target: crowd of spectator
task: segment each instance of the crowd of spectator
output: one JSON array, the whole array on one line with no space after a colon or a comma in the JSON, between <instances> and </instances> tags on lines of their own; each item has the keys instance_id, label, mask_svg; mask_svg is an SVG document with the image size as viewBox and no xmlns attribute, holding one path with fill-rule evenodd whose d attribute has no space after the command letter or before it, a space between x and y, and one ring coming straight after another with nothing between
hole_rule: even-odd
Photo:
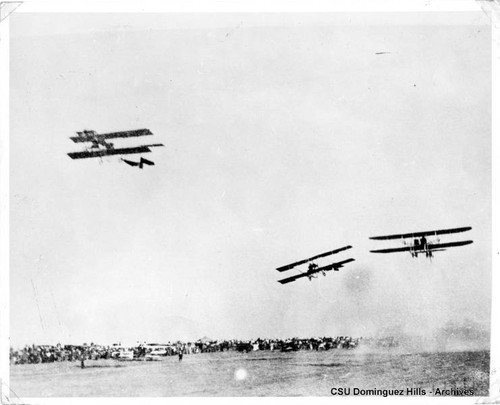
<instances>
[{"instance_id":1,"label":"crowd of spectator","mask_svg":"<svg viewBox=\"0 0 500 405\"><path fill-rule=\"evenodd\" d=\"M80 345L27 345L23 348L18 350L10 349L10 364L42 363L123 358L141 360L150 359L152 355L163 356L228 351L250 352L259 350L284 351L346 349L355 349L361 343L373 344L378 342L382 346L392 346L396 344L393 339L376 341L372 339L354 338L347 336L338 336L336 337L301 338L277 339L231 340L213 340L205 338L194 342L168 342L164 344L153 344L139 343L131 347L125 347L119 344L108 346L97 345L93 343ZM122 356L125 352L128 356Z\"/></svg>"}]
</instances>

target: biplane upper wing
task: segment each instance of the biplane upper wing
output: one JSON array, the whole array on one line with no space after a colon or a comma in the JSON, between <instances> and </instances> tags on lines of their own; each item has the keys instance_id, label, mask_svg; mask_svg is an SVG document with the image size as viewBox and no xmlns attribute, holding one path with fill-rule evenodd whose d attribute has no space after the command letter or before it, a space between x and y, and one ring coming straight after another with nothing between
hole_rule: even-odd
<instances>
[{"instance_id":1,"label":"biplane upper wing","mask_svg":"<svg viewBox=\"0 0 500 405\"><path fill-rule=\"evenodd\" d=\"M136 130L133 130L102 134L97 134L92 131L85 132L78 132L78 136L69 138L75 143L86 142L90 142L96 139L104 139L102 140L117 138L123 138L145 136L154 134L148 129L140 129Z\"/></svg>"},{"instance_id":2,"label":"biplane upper wing","mask_svg":"<svg viewBox=\"0 0 500 405\"><path fill-rule=\"evenodd\" d=\"M280 280L277 281L281 283L282 284L284 284L292 282L300 278L310 276L319 272L333 270L331 269L337 270L342 267L343 267L344 264L354 261L356 259L351 258L340 262L330 264L330 265L325 266L309 271L306 273L304 273Z\"/></svg>"},{"instance_id":3,"label":"biplane upper wing","mask_svg":"<svg viewBox=\"0 0 500 405\"><path fill-rule=\"evenodd\" d=\"M473 243L473 241L472 240L469 240L465 241L461 241L445 243L437 244L428 244L427 247L430 250L435 250L433 251L444 249L451 247L454 247L467 245Z\"/></svg>"},{"instance_id":4,"label":"biplane upper wing","mask_svg":"<svg viewBox=\"0 0 500 405\"><path fill-rule=\"evenodd\" d=\"M383 240L407 238L419 237L431 235L437 235L463 232L473 229L470 227L462 227L460 228L456 228L440 230L430 231L411 233L402 234L398 234L383 236L370 237L370 239L375 240Z\"/></svg>"},{"instance_id":5,"label":"biplane upper wing","mask_svg":"<svg viewBox=\"0 0 500 405\"><path fill-rule=\"evenodd\" d=\"M163 144L155 144L151 145L144 145L135 147L110 149L93 150L76 152L71 152L67 155L73 159L91 158L107 156L112 155L120 155L140 153L146 153L151 152L151 147L164 146Z\"/></svg>"},{"instance_id":6,"label":"biplane upper wing","mask_svg":"<svg viewBox=\"0 0 500 405\"><path fill-rule=\"evenodd\" d=\"M330 255L335 254L348 249L352 248L353 247L349 245L344 247L327 252L320 254L310 258L306 259L287 265L280 267L276 269L277 271L281 272L292 269L294 267L308 262L314 260Z\"/></svg>"}]
</instances>

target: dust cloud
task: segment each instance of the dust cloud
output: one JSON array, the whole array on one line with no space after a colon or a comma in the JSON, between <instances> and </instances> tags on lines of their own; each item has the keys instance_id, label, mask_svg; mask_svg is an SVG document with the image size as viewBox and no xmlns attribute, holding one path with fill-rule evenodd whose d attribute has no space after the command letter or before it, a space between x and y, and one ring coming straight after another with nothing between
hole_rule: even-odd
<instances>
[{"instance_id":1,"label":"dust cloud","mask_svg":"<svg viewBox=\"0 0 500 405\"><path fill-rule=\"evenodd\" d=\"M452 277L437 264L419 262L411 271L389 266L385 268L357 265L346 271L337 286L334 302L330 300L329 308L332 315L331 320L338 334L349 334L353 336L361 336L372 345L410 352L487 350L490 344L490 320L489 294L471 294L471 289L481 289L479 286L465 280Z\"/></svg>"}]
</instances>

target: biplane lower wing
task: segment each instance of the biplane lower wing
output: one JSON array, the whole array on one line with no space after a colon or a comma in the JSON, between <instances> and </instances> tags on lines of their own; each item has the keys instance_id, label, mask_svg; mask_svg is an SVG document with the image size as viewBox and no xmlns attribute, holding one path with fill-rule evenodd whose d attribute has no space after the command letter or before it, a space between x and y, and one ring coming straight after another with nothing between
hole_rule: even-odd
<instances>
[{"instance_id":1,"label":"biplane lower wing","mask_svg":"<svg viewBox=\"0 0 500 405\"><path fill-rule=\"evenodd\" d=\"M287 265L277 268L276 270L280 272L286 271L292 269L292 268L297 266L326 256L335 254L348 249L352 248L352 246L348 245L347 246L327 252L320 254L310 258L306 259Z\"/></svg>"},{"instance_id":2,"label":"biplane lower wing","mask_svg":"<svg viewBox=\"0 0 500 405\"><path fill-rule=\"evenodd\" d=\"M303 277L307 277L309 275L306 273L302 273L298 275L297 275L287 278L280 280L278 280L279 283L284 284L292 282Z\"/></svg>"},{"instance_id":3,"label":"biplane lower wing","mask_svg":"<svg viewBox=\"0 0 500 405\"><path fill-rule=\"evenodd\" d=\"M113 155L120 155L142 153L146 153L151 152L151 147L164 146L163 144L155 144L151 145L145 145L136 147L124 148L108 149L83 151L79 152L72 152L68 153L68 156L73 159L93 158L97 157L101 157Z\"/></svg>"},{"instance_id":4,"label":"biplane lower wing","mask_svg":"<svg viewBox=\"0 0 500 405\"><path fill-rule=\"evenodd\" d=\"M433 251L437 251L446 250L447 248L468 245L474 242L471 240L467 241L451 242L439 244L427 244L426 250L419 246L408 246L400 248L396 248L375 250L371 250L370 252L375 253L385 253L408 252L412 252L410 251L418 252Z\"/></svg>"},{"instance_id":5,"label":"biplane lower wing","mask_svg":"<svg viewBox=\"0 0 500 405\"><path fill-rule=\"evenodd\" d=\"M74 137L70 137L71 140L76 143L86 142L90 142L97 139L102 140L112 139L116 138L120 138L137 137L141 136L154 135L149 129L137 129L139 130L123 131L111 133L99 134L94 134L89 131L89 133L83 132L78 132L78 136Z\"/></svg>"},{"instance_id":6,"label":"biplane lower wing","mask_svg":"<svg viewBox=\"0 0 500 405\"><path fill-rule=\"evenodd\" d=\"M429 244L428 247L429 250L437 251L443 249L443 250L447 248L453 247L464 246L470 244L474 243L473 242L472 240L468 240L466 241L450 242L446 243L436 244Z\"/></svg>"},{"instance_id":7,"label":"biplane lower wing","mask_svg":"<svg viewBox=\"0 0 500 405\"><path fill-rule=\"evenodd\" d=\"M375 250L370 250L371 253L387 253L404 252L408 252L414 249L412 248L414 247L406 246L408 247L396 248L383 249Z\"/></svg>"},{"instance_id":8,"label":"biplane lower wing","mask_svg":"<svg viewBox=\"0 0 500 405\"><path fill-rule=\"evenodd\" d=\"M464 232L473 229L470 227L463 227L459 228L456 228L430 231L411 233L402 234L398 234L383 236L370 237L370 239L375 240L403 239L406 238L416 238L426 236L438 235Z\"/></svg>"},{"instance_id":9,"label":"biplane lower wing","mask_svg":"<svg viewBox=\"0 0 500 405\"><path fill-rule=\"evenodd\" d=\"M300 278L305 277L309 277L320 272L332 270L332 269L337 270L342 267L343 267L344 264L354 261L356 259L351 258L342 261L308 271L308 272L304 273L280 280L277 281L281 283L282 284L284 284L292 282Z\"/></svg>"}]
</instances>

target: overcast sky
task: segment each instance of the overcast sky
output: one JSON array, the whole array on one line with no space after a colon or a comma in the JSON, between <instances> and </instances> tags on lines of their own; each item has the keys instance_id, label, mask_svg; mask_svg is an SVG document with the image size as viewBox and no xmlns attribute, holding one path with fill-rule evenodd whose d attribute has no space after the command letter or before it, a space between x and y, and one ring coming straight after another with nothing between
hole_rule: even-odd
<instances>
[{"instance_id":1,"label":"overcast sky","mask_svg":"<svg viewBox=\"0 0 500 405\"><path fill-rule=\"evenodd\" d=\"M163 15L13 14L11 18L11 344L33 343L165 341L171 339L279 337L350 334L357 336L387 332L430 333L446 323L476 322L489 327L491 290L491 65L489 20L481 12L465 14L268 15L250 14ZM146 157L157 164L140 171L119 161L119 157L73 161L65 154L82 148L68 139L83 128L105 132L149 127L155 136L115 144L165 143ZM378 255L367 252L371 249L402 246L400 242L368 241L369 236L456 227L473 226L472 232L442 237L442 241L473 239L475 244L436 253L433 261L404 254ZM355 247L330 259L340 260L352 257L357 260L321 279L281 285L275 267L349 244Z\"/></svg>"}]
</instances>

